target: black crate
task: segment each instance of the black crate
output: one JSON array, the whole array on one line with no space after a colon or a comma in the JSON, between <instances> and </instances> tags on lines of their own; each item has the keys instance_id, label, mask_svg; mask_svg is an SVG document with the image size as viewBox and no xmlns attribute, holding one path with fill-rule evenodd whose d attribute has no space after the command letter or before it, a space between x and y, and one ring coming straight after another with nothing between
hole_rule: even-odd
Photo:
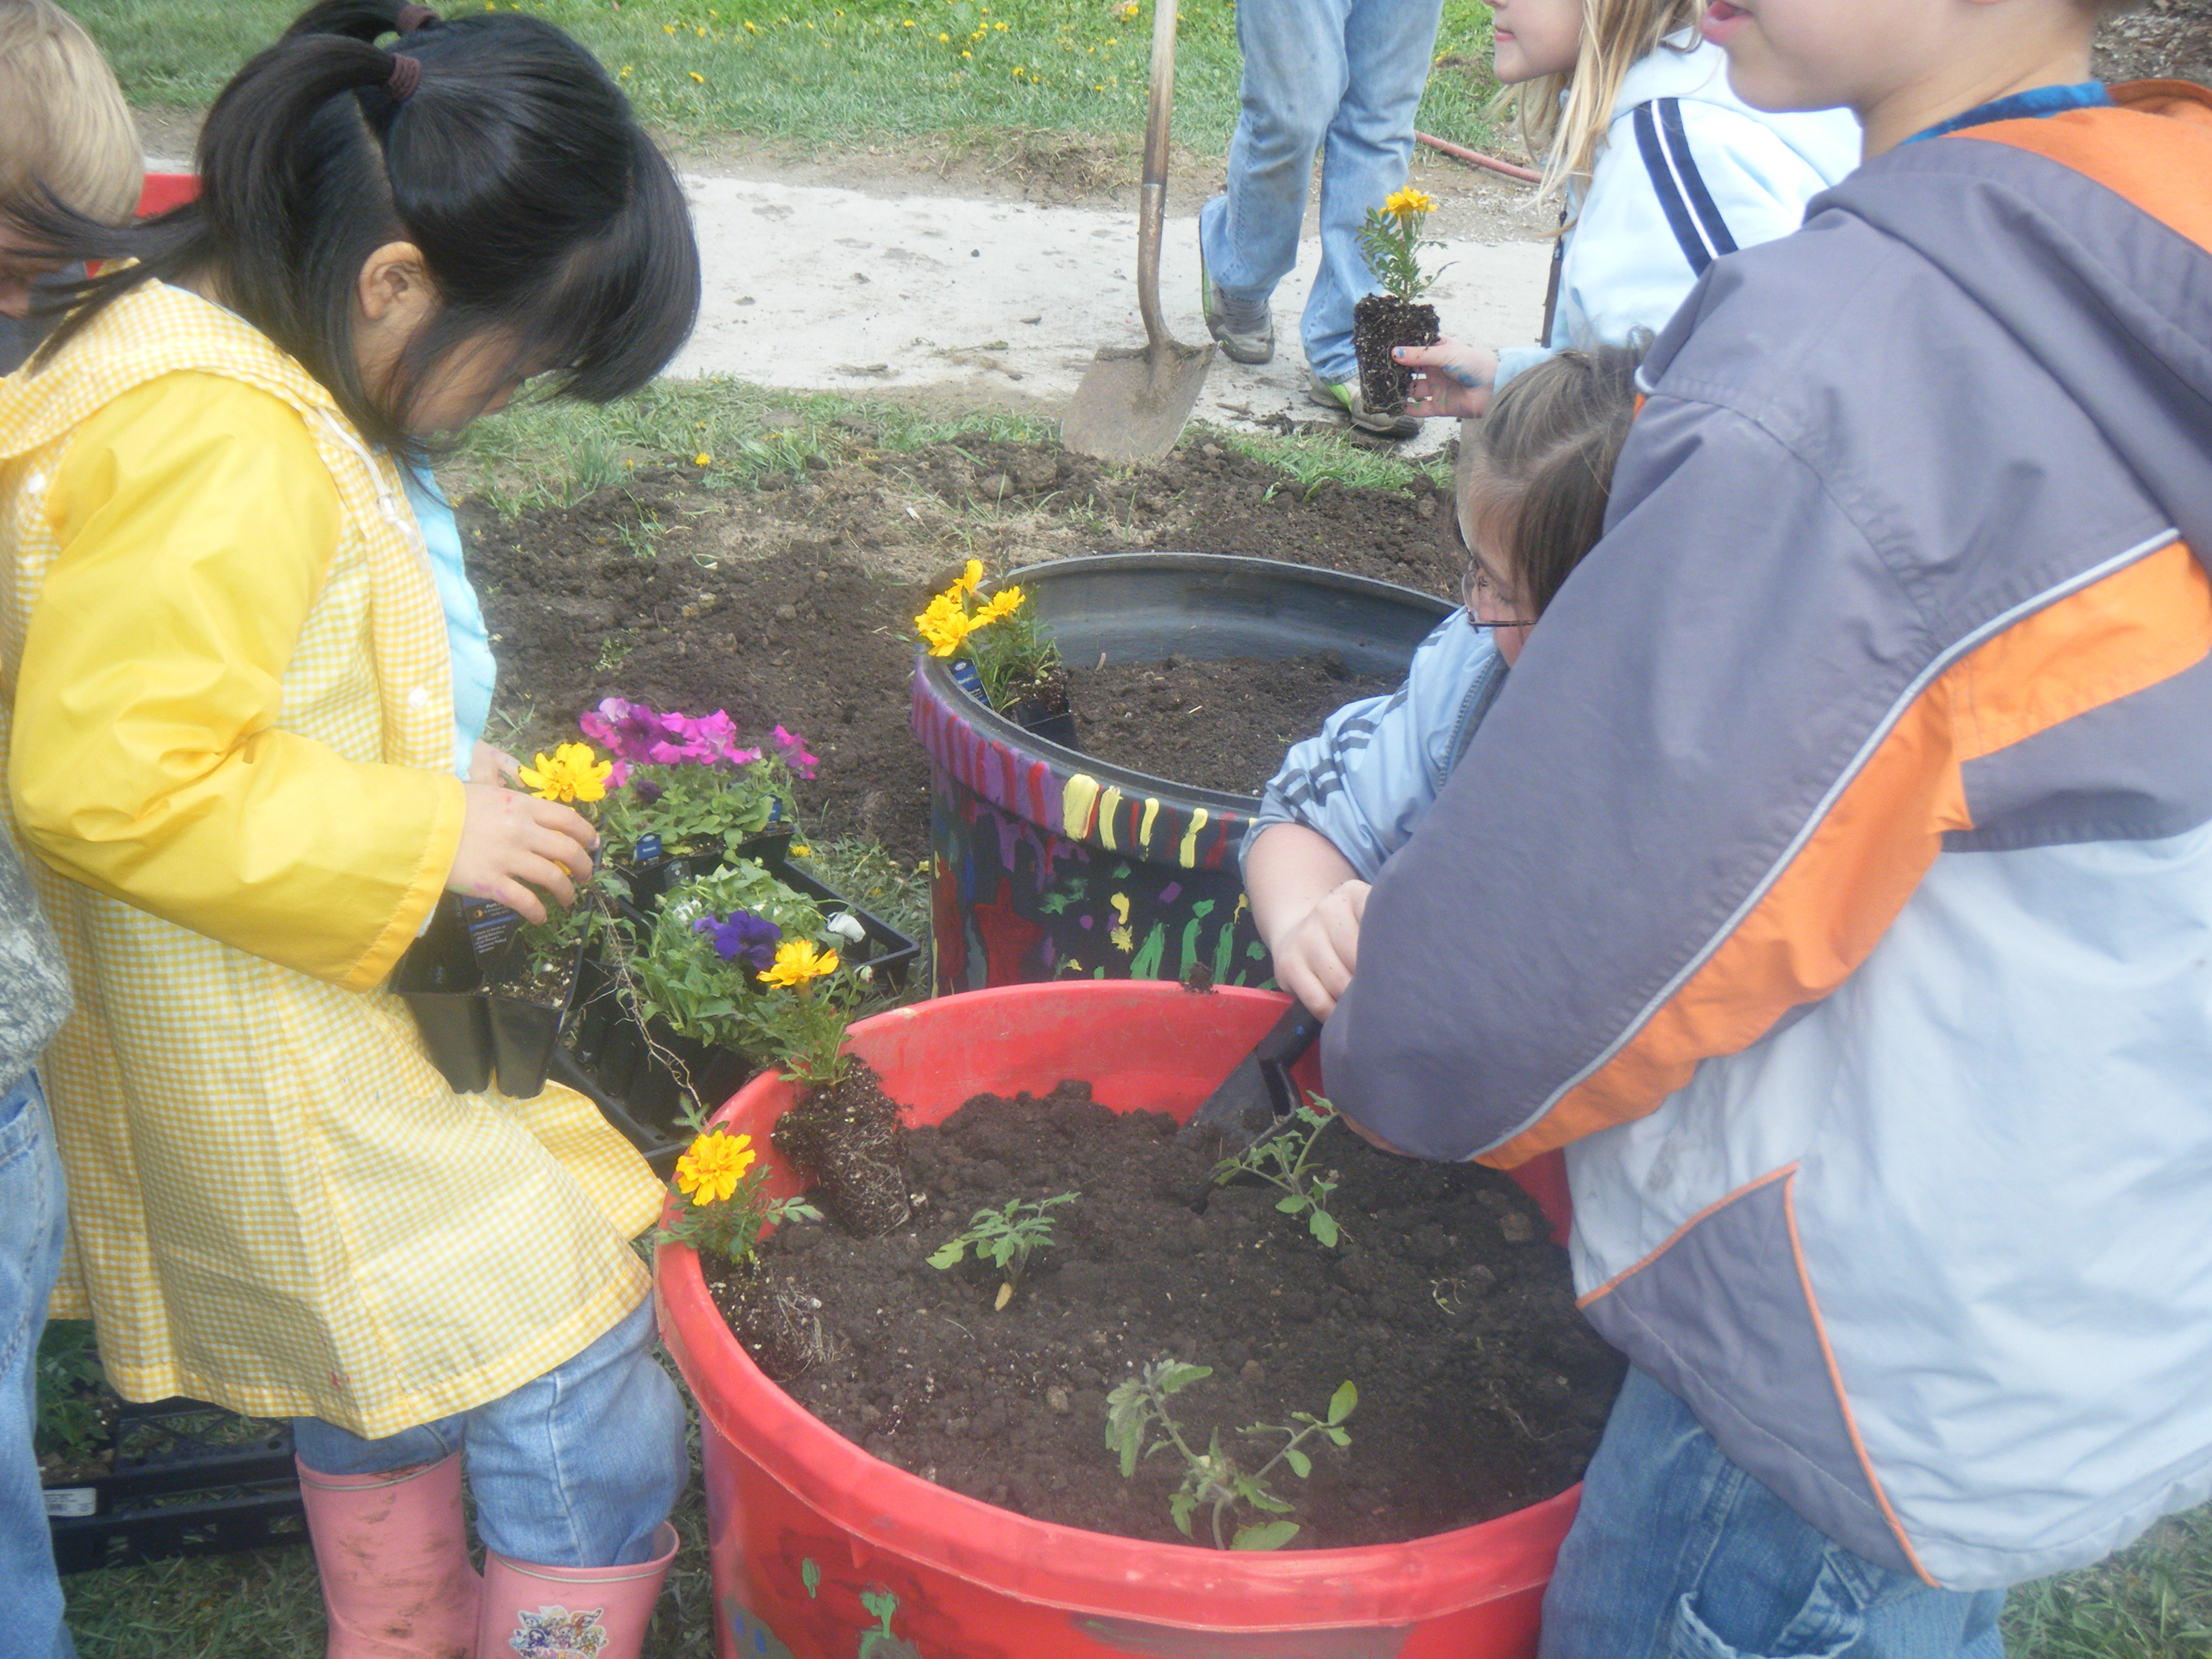
<instances>
[{"instance_id":1,"label":"black crate","mask_svg":"<svg viewBox=\"0 0 2212 1659\"><path fill-rule=\"evenodd\" d=\"M49 1522L58 1571L72 1573L149 1561L307 1542L307 1536L289 1424L242 1419L204 1402L181 1398L120 1407L111 1432L112 1464L108 1474L46 1489Z\"/></svg>"}]
</instances>

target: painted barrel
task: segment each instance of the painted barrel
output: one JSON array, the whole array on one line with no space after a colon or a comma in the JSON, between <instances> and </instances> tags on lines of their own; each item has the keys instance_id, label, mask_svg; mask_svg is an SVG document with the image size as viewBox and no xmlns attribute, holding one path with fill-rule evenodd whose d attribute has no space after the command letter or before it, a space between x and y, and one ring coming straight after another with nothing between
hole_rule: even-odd
<instances>
[{"instance_id":1,"label":"painted barrel","mask_svg":"<svg viewBox=\"0 0 2212 1659\"><path fill-rule=\"evenodd\" d=\"M950 1491L875 1458L814 1417L757 1369L714 1307L693 1250L666 1243L656 1252L655 1280L660 1332L699 1404L718 1659L1534 1659L1542 1591L1579 1498L1579 1486L1481 1524L1395 1545L1245 1553L1116 1537L1035 1520ZM854 1024L849 1040L916 1123L937 1123L978 1092L1046 1091L1064 1078L1088 1079L1095 1098L1115 1110L1158 1109L1185 1119L1277 1018L1288 999L1249 989L1192 995L1167 982L1024 985L915 1004ZM715 1120L761 1147L771 1196L792 1195L801 1183L774 1149L768 1133L793 1097L785 1079L763 1073L729 1102ZM1556 1153L1514 1172L1563 1237L1570 1212L1562 1165ZM1311 1053L1297 1073L1309 1088L1318 1085Z\"/></svg>"},{"instance_id":2,"label":"painted barrel","mask_svg":"<svg viewBox=\"0 0 2212 1659\"><path fill-rule=\"evenodd\" d=\"M1237 857L1258 797L1190 786L1103 763L1012 723L960 687L944 661L916 653L912 727L932 761L933 991L936 994L1066 978L1188 978L1197 969L1220 985L1266 985L1271 969L1243 895ZM1436 597L1375 580L1276 561L1183 553L1099 555L1033 566L1012 573L1072 665L1307 656L1334 650L1355 675L1402 676L1417 646L1453 607Z\"/></svg>"}]
</instances>

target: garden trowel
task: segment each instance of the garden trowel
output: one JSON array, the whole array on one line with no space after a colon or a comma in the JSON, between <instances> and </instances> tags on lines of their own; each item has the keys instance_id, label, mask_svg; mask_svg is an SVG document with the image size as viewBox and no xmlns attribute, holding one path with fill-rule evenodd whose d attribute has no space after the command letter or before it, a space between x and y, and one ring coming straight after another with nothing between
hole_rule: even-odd
<instances>
[{"instance_id":1,"label":"garden trowel","mask_svg":"<svg viewBox=\"0 0 2212 1659\"><path fill-rule=\"evenodd\" d=\"M1176 0L1157 0L1152 49L1150 94L1139 210L1138 264L1139 300L1149 343L1142 349L1102 349L1079 384L1062 423L1061 441L1069 450L1119 465L1161 459L1169 453L1190 413L1207 371L1214 347L1187 347L1169 336L1159 310L1159 266L1164 213L1177 9Z\"/></svg>"},{"instance_id":2,"label":"garden trowel","mask_svg":"<svg viewBox=\"0 0 2212 1659\"><path fill-rule=\"evenodd\" d=\"M1178 1141L1202 1146L1218 1138L1221 1158L1232 1158L1269 1133L1297 1109L1300 1091L1290 1072L1322 1030L1322 1022L1294 1000L1276 1023L1176 1135Z\"/></svg>"}]
</instances>

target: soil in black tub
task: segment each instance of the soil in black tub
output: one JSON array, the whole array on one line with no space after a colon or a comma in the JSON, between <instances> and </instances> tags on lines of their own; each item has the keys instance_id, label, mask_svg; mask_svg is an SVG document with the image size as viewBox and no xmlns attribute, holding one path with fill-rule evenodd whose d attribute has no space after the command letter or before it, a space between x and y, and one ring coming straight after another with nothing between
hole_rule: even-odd
<instances>
[{"instance_id":1,"label":"soil in black tub","mask_svg":"<svg viewBox=\"0 0 2212 1659\"><path fill-rule=\"evenodd\" d=\"M1084 754L1178 783L1256 795L1279 768L1289 744L1313 735L1329 714L1346 702L1395 690L1403 677L1354 675L1337 653L1278 659L1234 658L1203 662L1173 656L1164 662L1070 669L1070 695Z\"/></svg>"},{"instance_id":2,"label":"soil in black tub","mask_svg":"<svg viewBox=\"0 0 2212 1659\"><path fill-rule=\"evenodd\" d=\"M925 1200L897 1233L860 1242L826 1224L787 1224L764 1244L765 1272L817 1314L830 1353L782 1385L830 1425L876 1455L951 1489L1047 1521L1162 1541L1180 1541L1167 1506L1182 1472L1172 1453L1153 1455L1126 1481L1104 1440L1107 1393L1145 1362L1170 1354L1213 1370L1173 1401L1187 1438L1200 1448L1218 1426L1225 1449L1255 1468L1280 1443L1244 1440L1240 1427L1325 1412L1332 1393L1348 1378L1360 1389L1346 1451L1319 1447L1309 1480L1278 1470L1270 1484L1297 1505L1297 1548L1404 1540L1482 1521L1540 1500L1573 1483L1595 1445L1623 1367L1574 1309L1567 1267L1536 1206L1504 1176L1473 1166L1428 1164L1375 1152L1340 1125L1328 1130L1321 1159L1343 1175L1331 1204L1348 1241L1333 1251L1273 1206L1273 1188L1216 1188L1202 1215L1191 1208L1212 1164L1175 1143L1164 1114L1111 1114L1079 1082L1041 1099L978 1097L939 1127L909 1130L910 1165ZM1037 1255L1005 1312L993 1311L1000 1276L974 1259L947 1271L926 1262L980 1208L1071 1191L1082 1196L1055 1210L1055 1247ZM727 1300L727 1264L708 1262L708 1280Z\"/></svg>"}]
</instances>

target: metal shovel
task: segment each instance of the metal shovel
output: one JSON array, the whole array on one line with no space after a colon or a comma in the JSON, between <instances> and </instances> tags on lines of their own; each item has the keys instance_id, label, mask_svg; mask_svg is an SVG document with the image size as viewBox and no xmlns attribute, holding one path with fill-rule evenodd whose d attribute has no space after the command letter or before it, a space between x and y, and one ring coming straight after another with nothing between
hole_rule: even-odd
<instances>
[{"instance_id":1,"label":"metal shovel","mask_svg":"<svg viewBox=\"0 0 2212 1659\"><path fill-rule=\"evenodd\" d=\"M1159 313L1159 260L1164 213L1177 10L1176 0L1157 0L1152 51L1150 91L1139 223L1139 299L1149 343L1141 349L1102 349L1077 389L1060 429L1063 445L1071 451L1119 465L1160 459L1168 453L1188 416L1206 375L1214 347L1187 348L1170 337Z\"/></svg>"}]
</instances>

